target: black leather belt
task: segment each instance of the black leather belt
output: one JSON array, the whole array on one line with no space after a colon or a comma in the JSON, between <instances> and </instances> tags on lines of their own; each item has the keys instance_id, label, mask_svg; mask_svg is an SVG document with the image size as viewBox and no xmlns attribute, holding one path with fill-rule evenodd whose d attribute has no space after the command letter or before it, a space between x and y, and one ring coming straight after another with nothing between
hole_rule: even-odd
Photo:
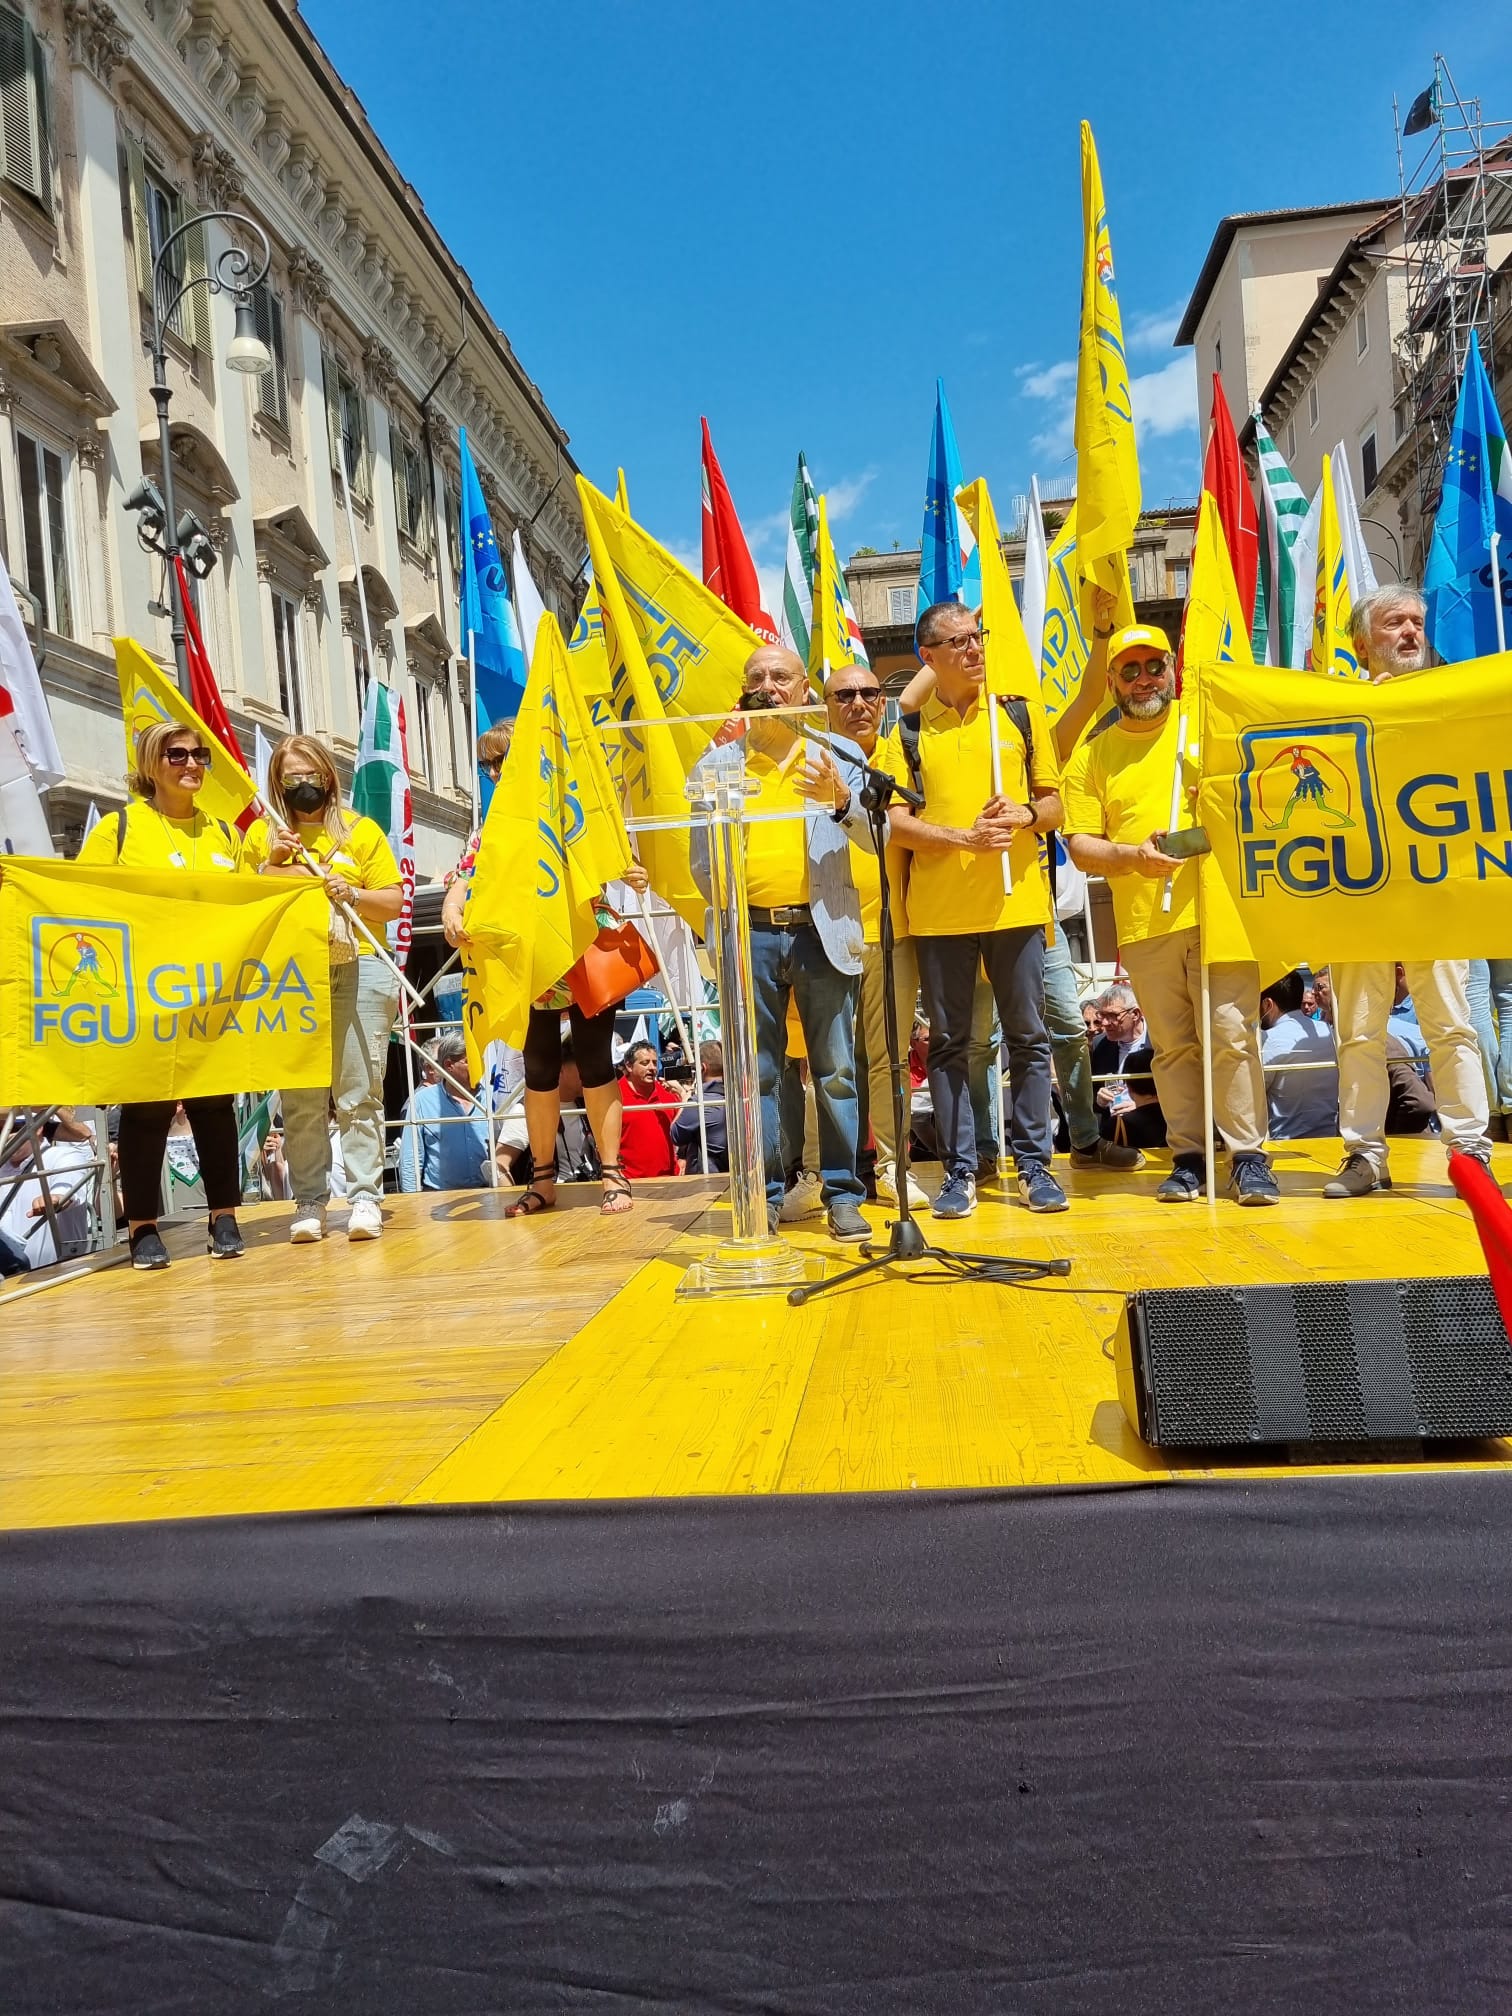
<instances>
[{"instance_id":1,"label":"black leather belt","mask_svg":"<svg viewBox=\"0 0 1512 2016\"><path fill-rule=\"evenodd\" d=\"M812 923L810 906L806 904L770 907L750 906L748 910L749 919L752 924L772 928L785 928L800 924L807 925Z\"/></svg>"}]
</instances>

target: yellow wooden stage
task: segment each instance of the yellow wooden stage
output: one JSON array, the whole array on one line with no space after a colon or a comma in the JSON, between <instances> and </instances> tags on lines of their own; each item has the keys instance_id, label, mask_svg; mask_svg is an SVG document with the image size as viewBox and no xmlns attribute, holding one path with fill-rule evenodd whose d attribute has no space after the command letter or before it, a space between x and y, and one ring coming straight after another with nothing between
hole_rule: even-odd
<instances>
[{"instance_id":1,"label":"yellow wooden stage","mask_svg":"<svg viewBox=\"0 0 1512 2016\"><path fill-rule=\"evenodd\" d=\"M673 1294L686 1262L729 1225L715 1185L697 1178L640 1186L633 1215L603 1220L596 1190L567 1188L555 1214L505 1223L502 1196L474 1194L389 1199L383 1241L349 1246L338 1206L323 1247L290 1248L285 1206L248 1211L246 1259L211 1264L197 1226L172 1232L173 1268L155 1276L112 1265L43 1290L23 1279L0 1298L0 1528L346 1507L547 1499L1168 1481L1212 1468L1143 1449L1122 1419L1109 1344L1125 1293L1137 1288L1484 1272L1473 1224L1448 1184L1437 1142L1394 1143L1392 1196L1326 1204L1317 1193L1338 1160L1337 1143L1294 1144L1276 1156L1284 1202L1272 1210L1154 1204L1161 1158L1133 1179L1070 1175L1071 1213L1032 1218L1002 1186L988 1186L973 1219L928 1230L950 1246L1071 1259L1071 1279L1030 1288L883 1279L794 1310L782 1299L680 1303ZM841 1267L857 1256L828 1240L817 1218L791 1234ZM1512 1442L1478 1444L1435 1461L1512 1464ZM1512 1150L1497 1149L1499 1179L1512 1177Z\"/></svg>"}]
</instances>

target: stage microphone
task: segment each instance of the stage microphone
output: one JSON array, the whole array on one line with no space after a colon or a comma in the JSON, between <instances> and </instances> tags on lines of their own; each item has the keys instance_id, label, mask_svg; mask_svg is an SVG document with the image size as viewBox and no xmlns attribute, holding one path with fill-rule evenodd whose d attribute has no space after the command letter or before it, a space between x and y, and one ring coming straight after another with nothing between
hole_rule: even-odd
<instances>
[{"instance_id":1,"label":"stage microphone","mask_svg":"<svg viewBox=\"0 0 1512 2016\"><path fill-rule=\"evenodd\" d=\"M892 775L867 765L864 770L868 787L884 790L888 796L895 797L916 810L923 810L926 801L923 795L901 784Z\"/></svg>"}]
</instances>

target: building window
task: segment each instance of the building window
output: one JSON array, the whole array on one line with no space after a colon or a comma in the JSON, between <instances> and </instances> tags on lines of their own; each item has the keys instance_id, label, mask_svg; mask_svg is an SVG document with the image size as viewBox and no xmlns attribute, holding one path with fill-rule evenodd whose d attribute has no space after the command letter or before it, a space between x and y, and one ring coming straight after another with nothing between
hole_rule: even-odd
<instances>
[{"instance_id":1,"label":"building window","mask_svg":"<svg viewBox=\"0 0 1512 2016\"><path fill-rule=\"evenodd\" d=\"M429 679L417 676L413 680L415 711L416 747L419 758L418 769L425 782L433 787L436 782L434 763L432 708L433 689Z\"/></svg>"},{"instance_id":2,"label":"building window","mask_svg":"<svg viewBox=\"0 0 1512 2016\"><path fill-rule=\"evenodd\" d=\"M252 303L257 334L266 345L273 360L272 369L257 378L256 409L260 415L273 421L287 434L289 423L286 346L282 305L264 280L252 290Z\"/></svg>"},{"instance_id":3,"label":"building window","mask_svg":"<svg viewBox=\"0 0 1512 2016\"><path fill-rule=\"evenodd\" d=\"M15 437L19 468L25 583L41 603L43 627L70 637L75 635L67 521L70 468L68 460L59 452L18 428Z\"/></svg>"},{"instance_id":4,"label":"building window","mask_svg":"<svg viewBox=\"0 0 1512 2016\"><path fill-rule=\"evenodd\" d=\"M463 777L464 773L459 767L457 742L456 711L452 703L452 691L449 679L443 670L440 697L446 725L450 767L449 774L454 783ZM459 667L459 689L461 680Z\"/></svg>"},{"instance_id":5,"label":"building window","mask_svg":"<svg viewBox=\"0 0 1512 2016\"><path fill-rule=\"evenodd\" d=\"M460 514L460 487L449 474L443 477L443 509L445 514L447 551L450 566L453 596L460 600L462 568L462 556Z\"/></svg>"},{"instance_id":6,"label":"building window","mask_svg":"<svg viewBox=\"0 0 1512 2016\"><path fill-rule=\"evenodd\" d=\"M180 196L171 179L135 139L128 138L122 143L123 219L134 250L139 294L149 305L153 299L155 262L175 231L197 214ZM159 283L160 298L166 305L188 282L203 280L208 273L205 233L203 227L185 232L170 248ZM211 353L211 323L208 286L192 285L166 325L171 333L208 359Z\"/></svg>"},{"instance_id":7,"label":"building window","mask_svg":"<svg viewBox=\"0 0 1512 2016\"><path fill-rule=\"evenodd\" d=\"M1296 431L1294 418L1288 420L1286 438L1288 463L1294 462L1296 457Z\"/></svg>"},{"instance_id":8,"label":"building window","mask_svg":"<svg viewBox=\"0 0 1512 2016\"><path fill-rule=\"evenodd\" d=\"M274 589L271 596L278 685L279 706L293 733L304 733L305 724L300 657L299 603Z\"/></svg>"},{"instance_id":9,"label":"building window","mask_svg":"<svg viewBox=\"0 0 1512 2016\"><path fill-rule=\"evenodd\" d=\"M1356 317L1355 325L1358 357L1362 357L1368 352L1369 342L1367 311L1363 303Z\"/></svg>"},{"instance_id":10,"label":"building window","mask_svg":"<svg viewBox=\"0 0 1512 2016\"><path fill-rule=\"evenodd\" d=\"M3 172L5 181L29 195L51 214L53 189L50 103L43 46L23 16L10 6L0 6L0 136L3 140Z\"/></svg>"},{"instance_id":11,"label":"building window","mask_svg":"<svg viewBox=\"0 0 1512 2016\"><path fill-rule=\"evenodd\" d=\"M354 680L359 720L365 707L371 676L371 670L366 648L360 634L353 632L352 640Z\"/></svg>"},{"instance_id":12,"label":"building window","mask_svg":"<svg viewBox=\"0 0 1512 2016\"><path fill-rule=\"evenodd\" d=\"M1410 418L1410 400L1404 397L1396 402L1393 410L1394 432L1394 439L1398 444L1405 438L1409 430Z\"/></svg>"},{"instance_id":13,"label":"building window","mask_svg":"<svg viewBox=\"0 0 1512 2016\"><path fill-rule=\"evenodd\" d=\"M400 533L418 548L428 552L430 519L428 469L426 458L417 445L401 427L391 422L390 432L396 514Z\"/></svg>"},{"instance_id":14,"label":"building window","mask_svg":"<svg viewBox=\"0 0 1512 2016\"><path fill-rule=\"evenodd\" d=\"M353 499L370 502L365 402L361 388L339 360L327 353L323 362L332 473L338 475L344 463Z\"/></svg>"},{"instance_id":15,"label":"building window","mask_svg":"<svg viewBox=\"0 0 1512 2016\"><path fill-rule=\"evenodd\" d=\"M1165 564L1167 599L1184 599L1187 593L1189 577L1189 562L1184 559L1169 559Z\"/></svg>"},{"instance_id":16,"label":"building window","mask_svg":"<svg viewBox=\"0 0 1512 2016\"><path fill-rule=\"evenodd\" d=\"M1308 386L1308 413L1310 429L1315 431L1319 424L1319 406L1316 381Z\"/></svg>"},{"instance_id":17,"label":"building window","mask_svg":"<svg viewBox=\"0 0 1512 2016\"><path fill-rule=\"evenodd\" d=\"M917 592L914 586L888 588L888 623L893 626L914 626L917 604Z\"/></svg>"},{"instance_id":18,"label":"building window","mask_svg":"<svg viewBox=\"0 0 1512 2016\"><path fill-rule=\"evenodd\" d=\"M1377 440L1373 427L1361 440L1360 450L1363 485L1362 494L1368 496L1377 484L1379 474Z\"/></svg>"}]
</instances>

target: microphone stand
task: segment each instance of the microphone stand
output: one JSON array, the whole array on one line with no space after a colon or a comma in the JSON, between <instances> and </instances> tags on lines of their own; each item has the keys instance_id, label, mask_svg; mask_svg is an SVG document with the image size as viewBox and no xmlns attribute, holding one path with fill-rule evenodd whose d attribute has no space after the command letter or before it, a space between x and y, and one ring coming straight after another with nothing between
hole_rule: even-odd
<instances>
[{"instance_id":1,"label":"microphone stand","mask_svg":"<svg viewBox=\"0 0 1512 2016\"><path fill-rule=\"evenodd\" d=\"M874 837L880 882L880 948L882 953L884 1030L891 1070L898 1210L885 1251L868 1242L861 1245L862 1262L820 1281L791 1288L786 1299L796 1306L897 1263L911 1267L930 1262L943 1269L947 1278L1016 1285L1049 1277L1070 1275L1071 1263L1067 1258L1046 1260L957 1252L931 1245L909 1209L906 1151L909 1129L894 980L895 947L886 856L888 804L895 795L918 807L925 802L887 773L865 765L865 783L859 796ZM928 1281L931 1275L911 1272L905 1279Z\"/></svg>"}]
</instances>

